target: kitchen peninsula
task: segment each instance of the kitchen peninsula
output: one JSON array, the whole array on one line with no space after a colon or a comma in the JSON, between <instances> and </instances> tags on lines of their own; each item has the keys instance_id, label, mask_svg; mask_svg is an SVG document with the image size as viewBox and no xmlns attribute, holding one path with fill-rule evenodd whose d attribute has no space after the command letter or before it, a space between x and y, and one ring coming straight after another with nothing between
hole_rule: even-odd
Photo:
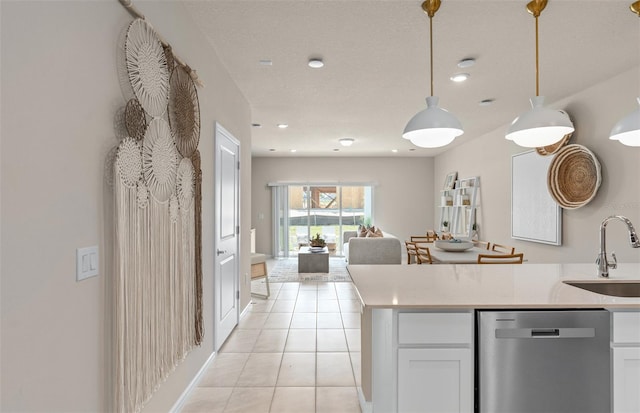
<instances>
[{"instance_id":1,"label":"kitchen peninsula","mask_svg":"<svg viewBox=\"0 0 640 413\"><path fill-rule=\"evenodd\" d=\"M479 310L536 310L605 309L611 312L612 411L638 411L640 400L638 393L624 390L640 388L640 297L623 297L602 295L569 285L564 281L615 282L640 282L640 263L618 264L618 269L611 271L610 280L598 278L595 264L456 265L349 265L348 269L362 302L362 376L360 393L362 412L397 412L410 411L419 402L422 411L430 411L423 402L427 399L433 411L449 411L472 412L474 408L475 313ZM413 365L421 365L420 370L412 370ZM431 371L429 366L440 369Z\"/></svg>"}]
</instances>

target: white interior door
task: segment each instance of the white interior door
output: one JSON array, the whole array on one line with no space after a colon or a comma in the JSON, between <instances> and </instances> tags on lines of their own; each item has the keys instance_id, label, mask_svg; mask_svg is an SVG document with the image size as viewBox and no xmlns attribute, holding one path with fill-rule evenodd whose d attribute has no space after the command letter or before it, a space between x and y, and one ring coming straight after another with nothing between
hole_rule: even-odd
<instances>
[{"instance_id":1,"label":"white interior door","mask_svg":"<svg viewBox=\"0 0 640 413\"><path fill-rule=\"evenodd\" d=\"M222 345L238 322L239 314L239 268L238 249L239 243L239 142L227 131L220 125L216 123L215 140L215 256L215 280L214 284L215 292L214 311L215 321L214 330L215 350L219 350Z\"/></svg>"}]
</instances>

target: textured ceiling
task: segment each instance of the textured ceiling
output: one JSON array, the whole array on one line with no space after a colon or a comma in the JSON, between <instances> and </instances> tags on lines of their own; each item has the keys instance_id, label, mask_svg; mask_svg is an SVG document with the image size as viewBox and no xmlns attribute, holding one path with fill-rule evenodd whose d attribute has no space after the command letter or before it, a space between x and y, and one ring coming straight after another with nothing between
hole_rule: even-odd
<instances>
[{"instance_id":1,"label":"textured ceiling","mask_svg":"<svg viewBox=\"0 0 640 413\"><path fill-rule=\"evenodd\" d=\"M342 0L249 1L182 1L196 23L208 39L251 106L253 122L263 126L252 130L253 156L290 156L290 149L297 149L295 156L389 156L394 148L400 156L433 156L449 148L433 149L417 148L401 137L405 125L414 114L425 108L424 98L429 95L428 18L420 9L421 1L396 0L378 1ZM526 0L444 0L433 21L434 41L434 94L440 97L440 106L454 113L464 126L465 133L450 146L462 143L499 128L505 128L520 113L529 108L528 99L535 94L535 19L525 11ZM632 68L640 66L640 19L628 10L631 0L551 0L539 19L540 61L540 93L551 103ZM453 83L448 77L463 70L472 76L465 83ZM321 69L310 69L306 64L310 57L321 57L326 65ZM468 69L458 69L457 62L466 57L476 58L476 64ZM342 137L354 137L353 147L342 148L337 141ZM496 99L492 105L482 107L477 103L484 99ZM272 66L259 65L261 59L272 59ZM277 123L288 123L289 129L278 129ZM634 108L635 102L629 102L629 112Z\"/></svg>"}]
</instances>

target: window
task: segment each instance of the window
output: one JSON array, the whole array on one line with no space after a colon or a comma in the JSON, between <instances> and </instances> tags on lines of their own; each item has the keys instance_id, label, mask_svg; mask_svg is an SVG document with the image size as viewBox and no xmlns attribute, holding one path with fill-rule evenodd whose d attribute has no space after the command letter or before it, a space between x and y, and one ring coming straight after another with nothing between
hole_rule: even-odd
<instances>
[{"instance_id":1,"label":"window","mask_svg":"<svg viewBox=\"0 0 640 413\"><path fill-rule=\"evenodd\" d=\"M366 185L301 185L273 185L273 206L275 226L274 231L274 257L286 257L297 254L300 248L309 245L309 239L319 234L326 242L331 255L342 255L342 232L348 230L353 230L370 219L372 215L372 186Z\"/></svg>"}]
</instances>

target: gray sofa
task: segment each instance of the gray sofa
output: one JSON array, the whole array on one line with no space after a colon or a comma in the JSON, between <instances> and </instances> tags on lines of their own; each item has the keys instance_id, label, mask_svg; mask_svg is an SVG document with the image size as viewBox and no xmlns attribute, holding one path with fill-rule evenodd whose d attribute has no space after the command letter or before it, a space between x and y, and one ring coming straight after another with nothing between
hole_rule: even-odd
<instances>
[{"instance_id":1,"label":"gray sofa","mask_svg":"<svg viewBox=\"0 0 640 413\"><path fill-rule=\"evenodd\" d=\"M383 232L383 237L357 237L357 231L343 231L343 238L344 245L343 250L345 258L349 265L372 264L401 264L402 256L402 245L399 239L391 234Z\"/></svg>"}]
</instances>

